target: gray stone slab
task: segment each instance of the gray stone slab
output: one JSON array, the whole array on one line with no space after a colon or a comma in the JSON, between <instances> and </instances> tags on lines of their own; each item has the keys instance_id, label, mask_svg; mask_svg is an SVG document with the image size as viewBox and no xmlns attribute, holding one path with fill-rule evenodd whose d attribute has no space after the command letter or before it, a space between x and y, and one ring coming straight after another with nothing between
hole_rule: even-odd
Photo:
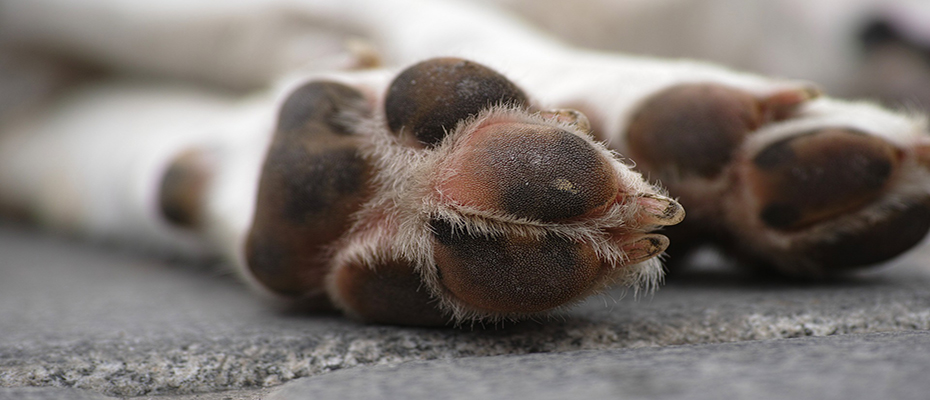
<instances>
[{"instance_id":1,"label":"gray stone slab","mask_svg":"<svg viewBox=\"0 0 930 400\"><path fill-rule=\"evenodd\" d=\"M114 400L118 398L108 396L85 390L63 387L14 387L6 388L0 387L0 400ZM267 398L273 391L269 388L248 390L234 390L206 393L183 395L171 395L153 396L131 397L135 400L262 400Z\"/></svg>"},{"instance_id":2,"label":"gray stone slab","mask_svg":"<svg viewBox=\"0 0 930 400\"><path fill-rule=\"evenodd\" d=\"M0 387L0 400L112 400L113 398L105 396L89 391L71 388L45 387L22 387L6 388Z\"/></svg>"},{"instance_id":3,"label":"gray stone slab","mask_svg":"<svg viewBox=\"0 0 930 400\"><path fill-rule=\"evenodd\" d=\"M541 400L554 399L681 399L685 400L758 399L864 400L879 399L926 399L930 390L930 380L925 379L930 366L930 331L904 333L855 335L634 349L621 349L409 362L394 366L360 367L287 383L270 396L268 400L385 399Z\"/></svg>"},{"instance_id":4,"label":"gray stone slab","mask_svg":"<svg viewBox=\"0 0 930 400\"><path fill-rule=\"evenodd\" d=\"M930 274L924 253L905 258L894 267L832 283L783 282L712 270L683 274L653 295L636 300L630 296L618 301L608 298L594 298L551 320L500 327L470 327L458 330L363 325L337 316L300 315L250 294L241 284L213 269L185 266L7 229L0 231L0 386L56 386L86 389L113 396L173 395L271 387L291 380L364 365L389 365L415 360L676 345L824 335L930 329Z\"/></svg>"},{"instance_id":5,"label":"gray stone slab","mask_svg":"<svg viewBox=\"0 0 930 400\"><path fill-rule=\"evenodd\" d=\"M164 395L154 396L132 397L133 400L264 400L268 398L274 389L270 388L265 388L261 389L230 390L226 391L181 395Z\"/></svg>"}]
</instances>

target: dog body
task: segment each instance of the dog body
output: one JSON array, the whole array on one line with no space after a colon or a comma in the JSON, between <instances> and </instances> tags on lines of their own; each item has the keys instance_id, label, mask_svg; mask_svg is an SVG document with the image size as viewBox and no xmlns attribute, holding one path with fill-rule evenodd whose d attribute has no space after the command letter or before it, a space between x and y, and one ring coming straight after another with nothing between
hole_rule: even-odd
<instances>
[{"instance_id":1,"label":"dog body","mask_svg":"<svg viewBox=\"0 0 930 400\"><path fill-rule=\"evenodd\" d=\"M651 230L679 222L683 214L663 189L646 182L660 180L689 210L688 222L668 232L686 244L711 239L756 264L793 275L822 276L884 261L917 244L929 227L926 122L920 117L823 97L807 83L767 78L691 61L669 61L582 50L564 44L494 10L467 3L406 0L376 1L294 1L196 6L179 3L147 4L106 0L79 6L63 1L6 2L8 36L58 50L78 52L117 68L250 90L250 94L230 94L196 85L116 79L71 92L41 113L6 126L0 138L0 203L31 215L48 226L196 257L223 255L266 290L320 307L334 306L363 319L393 323L430 324L533 315L575 301L613 283L651 288L662 276L655 258L669 243ZM517 184L536 187L532 177L552 176L527 196L539 202L500 203ZM542 163L506 164L524 155L574 154L568 160ZM125 26L114 35L109 25L116 14ZM553 136L536 136L520 133L529 126ZM328 205L321 211L309 206L304 197ZM572 150L540 151L571 142ZM321 166L333 168L315 175L305 172ZM277 81L272 91L251 90ZM428 117L406 113L421 106ZM498 148L523 149L506 155Z\"/></svg>"}]
</instances>

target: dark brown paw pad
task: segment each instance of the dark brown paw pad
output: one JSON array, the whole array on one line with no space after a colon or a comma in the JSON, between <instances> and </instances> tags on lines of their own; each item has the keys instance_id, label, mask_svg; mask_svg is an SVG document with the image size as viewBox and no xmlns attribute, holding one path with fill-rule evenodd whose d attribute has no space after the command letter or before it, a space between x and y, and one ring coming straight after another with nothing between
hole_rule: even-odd
<instances>
[{"instance_id":1,"label":"dark brown paw pad","mask_svg":"<svg viewBox=\"0 0 930 400\"><path fill-rule=\"evenodd\" d=\"M729 164L747 136L766 123L787 118L803 103L820 94L814 89L803 87L778 91L766 96L755 96L745 91L714 83L694 83L677 85L655 94L642 103L632 117L627 129L627 139L631 158L636 160L639 168L662 178L675 180L692 176L711 178L716 176Z\"/></svg>"},{"instance_id":2,"label":"dark brown paw pad","mask_svg":"<svg viewBox=\"0 0 930 400\"><path fill-rule=\"evenodd\" d=\"M715 84L689 84L676 86L654 95L641 105L629 124L627 137L631 154L641 169L665 175L695 175L703 177L714 177L730 162L736 148L741 145L746 136L761 125L763 114L758 102L748 93Z\"/></svg>"},{"instance_id":3,"label":"dark brown paw pad","mask_svg":"<svg viewBox=\"0 0 930 400\"><path fill-rule=\"evenodd\" d=\"M855 211L873 202L884 194L897 171L901 160L901 152L893 146L882 139L855 131L840 129L824 129L783 139L769 145L752 158L752 167L748 179L753 194L760 204L759 217L768 227L787 231L796 230Z\"/></svg>"},{"instance_id":4,"label":"dark brown paw pad","mask_svg":"<svg viewBox=\"0 0 930 400\"><path fill-rule=\"evenodd\" d=\"M492 313L532 313L547 310L564 304L591 290L601 272L601 262L590 245L550 235L540 238L498 235L491 236L477 235L455 227L447 221L435 219L430 222L434 238L434 255L439 275L440 284L457 299L473 308Z\"/></svg>"},{"instance_id":5,"label":"dark brown paw pad","mask_svg":"<svg viewBox=\"0 0 930 400\"><path fill-rule=\"evenodd\" d=\"M505 77L482 65L458 58L435 58L413 65L397 76L389 87L385 101L385 111L389 128L392 132L410 134L424 146L435 146L460 122L494 105L507 104L524 107L528 102L527 96L518 87Z\"/></svg>"},{"instance_id":6,"label":"dark brown paw pad","mask_svg":"<svg viewBox=\"0 0 930 400\"><path fill-rule=\"evenodd\" d=\"M403 325L432 326L448 325L452 320L450 315L440 310L439 300L433 297L429 289L421 280L420 276L409 263L397 260L372 264L350 263L343 265L335 271L331 284L341 304L341 309L350 310L357 317L365 321Z\"/></svg>"},{"instance_id":7,"label":"dark brown paw pad","mask_svg":"<svg viewBox=\"0 0 930 400\"><path fill-rule=\"evenodd\" d=\"M513 123L489 125L478 130L461 142L443 165L449 176L439 184L439 192L455 203L485 210L498 210L513 216L534 220L557 221L581 216L611 204L616 198L620 189L619 179L607 159L585 140L577 135L555 127Z\"/></svg>"},{"instance_id":8,"label":"dark brown paw pad","mask_svg":"<svg viewBox=\"0 0 930 400\"><path fill-rule=\"evenodd\" d=\"M246 249L247 261L254 276L269 289L287 295L302 295L310 288L322 288L322 279L328 271L328 246L350 228L351 216L371 194L370 179L372 175L372 166L358 151L359 139L352 134L346 121L354 114L361 115L368 112L361 94L357 90L337 83L317 81L304 85L292 93L282 106L278 126L262 168L255 214Z\"/></svg>"},{"instance_id":9,"label":"dark brown paw pad","mask_svg":"<svg viewBox=\"0 0 930 400\"><path fill-rule=\"evenodd\" d=\"M907 158L907 153L881 138L851 129L827 128L791 136L771 143L748 160L745 178L747 192L753 200L750 208L758 219L754 229L782 238L780 242L760 243L763 247L781 243L769 259L760 262L792 275L805 276L826 276L880 263L900 255L920 242L930 228L930 203L924 194L902 191L910 171L915 166Z\"/></svg>"},{"instance_id":10,"label":"dark brown paw pad","mask_svg":"<svg viewBox=\"0 0 930 400\"><path fill-rule=\"evenodd\" d=\"M178 227L189 229L196 229L202 224L204 201L210 180L215 172L211 154L204 150L188 150L175 157L163 175L159 189L159 208L163 217L169 222Z\"/></svg>"},{"instance_id":11,"label":"dark brown paw pad","mask_svg":"<svg viewBox=\"0 0 930 400\"><path fill-rule=\"evenodd\" d=\"M805 258L820 266L820 273L826 274L844 271L885 262L905 252L920 243L930 229L930 198L922 201L905 205L900 205L888 210L884 210L879 218L864 228L841 233L825 240L817 241L804 246L802 252Z\"/></svg>"}]
</instances>

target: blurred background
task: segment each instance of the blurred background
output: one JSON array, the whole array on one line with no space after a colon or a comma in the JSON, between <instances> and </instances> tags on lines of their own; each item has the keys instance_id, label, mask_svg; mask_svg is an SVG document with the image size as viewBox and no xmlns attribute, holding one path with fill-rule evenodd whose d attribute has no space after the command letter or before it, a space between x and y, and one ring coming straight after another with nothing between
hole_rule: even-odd
<instances>
[{"instance_id":1,"label":"blurred background","mask_svg":"<svg viewBox=\"0 0 930 400\"><path fill-rule=\"evenodd\" d=\"M359 52L377 53L379 38L361 26L318 12L333 0L178 0L154 2L131 0L0 0L0 136L10 127L53 105L57 94L78 83L128 76L137 79L171 81L173 86L195 87L232 98L266 88L292 72L367 67L359 64ZM699 59L766 75L811 81L835 97L874 99L891 108L922 112L930 111L930 0L620 0L476 0L471 3L512 14L542 33L581 47L655 57ZM16 214L12 207L0 205L0 214Z\"/></svg>"},{"instance_id":2,"label":"blurred background","mask_svg":"<svg viewBox=\"0 0 930 400\"><path fill-rule=\"evenodd\" d=\"M833 96L872 98L890 105L930 109L930 2L923 0L605 0L587 0L568 2L556 0L482 0L508 9L573 44L597 49L669 58L690 58L710 61L734 68L773 76L813 81Z\"/></svg>"},{"instance_id":3,"label":"blurred background","mask_svg":"<svg viewBox=\"0 0 930 400\"><path fill-rule=\"evenodd\" d=\"M703 59L754 73L814 81L833 96L873 98L895 108L930 109L930 2L921 0L609 0L475 0L489 7L500 7L551 34L578 46L659 57ZM343 68L346 43L365 35L365 28L318 18L300 7L315 0L279 1L241 0L234 1L142 2L127 0L0 0L0 124L69 83L114 73L151 75L212 85L223 90L241 91L261 88L282 74L300 68Z\"/></svg>"}]
</instances>

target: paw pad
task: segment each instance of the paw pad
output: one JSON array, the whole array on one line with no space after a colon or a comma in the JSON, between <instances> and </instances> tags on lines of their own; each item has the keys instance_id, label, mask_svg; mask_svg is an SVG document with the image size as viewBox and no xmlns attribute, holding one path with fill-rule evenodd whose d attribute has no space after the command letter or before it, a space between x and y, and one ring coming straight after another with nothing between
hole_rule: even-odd
<instances>
[{"instance_id":1,"label":"paw pad","mask_svg":"<svg viewBox=\"0 0 930 400\"><path fill-rule=\"evenodd\" d=\"M520 106L528 104L527 96L515 85L505 77L490 69L479 64L456 58L437 58L418 63L406 69L394 79L389 88L385 100L385 111L390 130L395 133L405 132L412 135L422 144L428 146L435 146L461 121L477 114L490 106L501 104L509 104Z\"/></svg>"},{"instance_id":2,"label":"paw pad","mask_svg":"<svg viewBox=\"0 0 930 400\"><path fill-rule=\"evenodd\" d=\"M309 287L320 287L328 269L327 247L351 227L351 217L370 195L369 181L373 169L358 151L358 141L346 124L347 112L365 113L363 98L359 92L347 86L330 82L312 82L298 89L285 101L280 113L278 128L268 152L261 175L255 216L246 249L248 264L254 276L267 287L282 294L300 295Z\"/></svg>"},{"instance_id":3,"label":"paw pad","mask_svg":"<svg viewBox=\"0 0 930 400\"><path fill-rule=\"evenodd\" d=\"M549 235L541 239L515 236L490 236L474 235L443 220L432 220L430 224L435 240L435 257L441 284L457 298L478 309L496 313L529 313L542 311L559 306L589 290L601 271L601 264L592 246Z\"/></svg>"},{"instance_id":4,"label":"paw pad","mask_svg":"<svg viewBox=\"0 0 930 400\"><path fill-rule=\"evenodd\" d=\"M683 84L668 89L653 96L644 102L633 116L627 131L627 138L632 158L645 170L657 172L662 176L698 176L708 178L716 176L731 161L732 157L747 135L762 125L763 111L758 101L747 93L716 84Z\"/></svg>"},{"instance_id":5,"label":"paw pad","mask_svg":"<svg viewBox=\"0 0 930 400\"><path fill-rule=\"evenodd\" d=\"M926 201L915 203L885 211L887 215L882 219L873 223L866 229L843 233L829 240L814 242L804 247L802 251L805 257L821 266L827 271L836 272L883 262L901 254L919 243L930 229L930 204Z\"/></svg>"},{"instance_id":6,"label":"paw pad","mask_svg":"<svg viewBox=\"0 0 930 400\"><path fill-rule=\"evenodd\" d=\"M764 223L773 228L785 230L801 229L812 224L850 212L872 202L881 196L897 167L900 157L896 149L885 141L859 132L840 129L827 129L794 136L772 143L757 154L752 161L754 168L750 180L755 195L763 205L760 212L760 217Z\"/></svg>"},{"instance_id":7,"label":"paw pad","mask_svg":"<svg viewBox=\"0 0 930 400\"><path fill-rule=\"evenodd\" d=\"M203 201L213 169L210 155L203 151L192 150L183 153L176 157L162 176L159 191L159 209L166 220L176 226L191 229L195 229L200 226L203 213Z\"/></svg>"},{"instance_id":8,"label":"paw pad","mask_svg":"<svg viewBox=\"0 0 930 400\"><path fill-rule=\"evenodd\" d=\"M447 167L455 172L440 184L440 191L455 202L487 210L499 210L521 218L545 221L556 221L580 216L614 201L619 191L618 181L608 161L588 143L577 135L557 128L520 124L498 124L489 126L475 133L450 156Z\"/></svg>"},{"instance_id":9,"label":"paw pad","mask_svg":"<svg viewBox=\"0 0 930 400\"><path fill-rule=\"evenodd\" d=\"M435 326L447 324L450 320L450 316L440 311L436 304L436 300L421 280L419 275L409 263L397 260L374 264L350 263L340 268L334 278L334 284L344 302L343 307L352 311L356 316L369 321L405 325L426 325Z\"/></svg>"}]
</instances>

